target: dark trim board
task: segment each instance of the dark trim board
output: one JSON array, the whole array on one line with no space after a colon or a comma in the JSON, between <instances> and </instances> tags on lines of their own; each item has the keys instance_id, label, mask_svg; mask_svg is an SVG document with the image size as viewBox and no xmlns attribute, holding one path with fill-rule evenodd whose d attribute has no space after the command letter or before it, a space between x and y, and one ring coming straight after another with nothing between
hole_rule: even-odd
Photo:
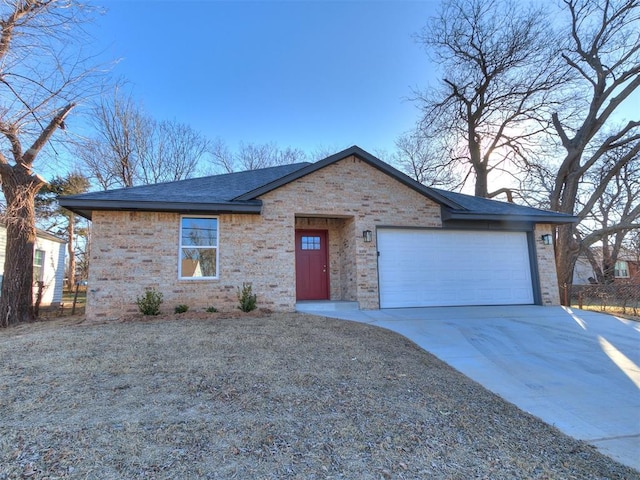
<instances>
[{"instance_id":1,"label":"dark trim board","mask_svg":"<svg viewBox=\"0 0 640 480\"><path fill-rule=\"evenodd\" d=\"M529 258L531 270L531 279L533 286L534 303L537 305L543 305L542 298L542 294L540 286L540 282L539 265L537 259L535 244L535 231L527 231L527 242L529 253Z\"/></svg>"},{"instance_id":2,"label":"dark trim board","mask_svg":"<svg viewBox=\"0 0 640 480\"><path fill-rule=\"evenodd\" d=\"M258 200L245 202L225 203L205 203L173 202L148 202L123 201L111 200L107 201L95 200L90 201L67 198L60 204L65 208L86 218L91 220L93 211L134 211L157 212L172 212L185 214L196 213L213 215L227 213L260 214L262 209L262 201Z\"/></svg>"},{"instance_id":3,"label":"dark trim board","mask_svg":"<svg viewBox=\"0 0 640 480\"><path fill-rule=\"evenodd\" d=\"M535 231L535 223L528 221L511 221L500 219L502 220L473 220L467 219L465 220L455 220L443 221L442 229L449 230L459 230L500 231Z\"/></svg>"}]
</instances>

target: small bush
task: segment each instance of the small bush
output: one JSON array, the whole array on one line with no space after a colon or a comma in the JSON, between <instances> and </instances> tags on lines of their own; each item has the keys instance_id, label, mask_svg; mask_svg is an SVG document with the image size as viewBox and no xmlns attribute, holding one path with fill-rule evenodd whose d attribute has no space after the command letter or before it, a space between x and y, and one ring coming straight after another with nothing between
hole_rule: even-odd
<instances>
[{"instance_id":1,"label":"small bush","mask_svg":"<svg viewBox=\"0 0 640 480\"><path fill-rule=\"evenodd\" d=\"M163 301L163 295L159 292L152 288L147 290L146 289L144 296L136 298L136 304L140 312L144 315L150 315L152 316L159 315L160 311L160 306Z\"/></svg>"},{"instance_id":2,"label":"small bush","mask_svg":"<svg viewBox=\"0 0 640 480\"><path fill-rule=\"evenodd\" d=\"M214 313L218 312L218 309L215 307L211 306L205 309L207 310L204 310L208 313Z\"/></svg>"},{"instance_id":3,"label":"small bush","mask_svg":"<svg viewBox=\"0 0 640 480\"><path fill-rule=\"evenodd\" d=\"M238 298L239 304L238 308L244 312L249 312L257 308L256 301L256 295L252 293L252 285L249 283L243 283L242 289L238 288Z\"/></svg>"},{"instance_id":4,"label":"small bush","mask_svg":"<svg viewBox=\"0 0 640 480\"><path fill-rule=\"evenodd\" d=\"M179 304L181 305L177 305L174 309L174 313L176 314L179 314L187 312L189 310L189 306L184 304Z\"/></svg>"}]
</instances>

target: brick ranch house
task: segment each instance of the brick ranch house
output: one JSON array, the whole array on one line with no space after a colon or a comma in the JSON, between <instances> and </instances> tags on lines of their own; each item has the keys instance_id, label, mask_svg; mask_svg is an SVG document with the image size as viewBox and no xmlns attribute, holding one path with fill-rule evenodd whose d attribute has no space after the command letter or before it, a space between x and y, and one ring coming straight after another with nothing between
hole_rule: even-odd
<instances>
[{"instance_id":1,"label":"brick ranch house","mask_svg":"<svg viewBox=\"0 0 640 480\"><path fill-rule=\"evenodd\" d=\"M613 266L613 284L625 284L640 285L640 252L636 252L622 248L618 254L617 260ZM582 253L578 258L574 270L573 281L573 285L587 285L597 283L597 275L586 254ZM603 255L601 247L591 247L591 252L596 261L599 266L599 271L602 272L603 266Z\"/></svg>"},{"instance_id":2,"label":"brick ranch house","mask_svg":"<svg viewBox=\"0 0 640 480\"><path fill-rule=\"evenodd\" d=\"M553 246L543 240L554 224L572 222L572 216L429 188L415 181L355 145L316 163L303 163L173 182L62 197L59 204L93 221L87 318L106 319L137 311L134 300L150 287L164 293L164 309L171 312L176 304L188 304L193 310L209 307L232 310L238 306L237 289L245 282L250 282L261 306L277 311L294 311L297 302L308 300L356 301L361 309L428 306L524 304L554 305L559 303Z\"/></svg>"}]
</instances>

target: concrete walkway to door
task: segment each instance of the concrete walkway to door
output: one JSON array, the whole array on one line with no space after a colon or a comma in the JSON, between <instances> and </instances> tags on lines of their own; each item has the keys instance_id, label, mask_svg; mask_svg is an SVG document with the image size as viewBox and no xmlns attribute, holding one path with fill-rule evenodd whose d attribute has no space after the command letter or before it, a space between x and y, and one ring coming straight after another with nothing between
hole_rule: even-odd
<instances>
[{"instance_id":1,"label":"concrete walkway to door","mask_svg":"<svg viewBox=\"0 0 640 480\"><path fill-rule=\"evenodd\" d=\"M602 314L558 307L522 306L501 306L497 307L468 307L393 309L370 311L351 310L331 312L317 312L318 315L367 323L398 332L495 393L571 436L594 445L603 453L640 471L640 323Z\"/></svg>"}]
</instances>

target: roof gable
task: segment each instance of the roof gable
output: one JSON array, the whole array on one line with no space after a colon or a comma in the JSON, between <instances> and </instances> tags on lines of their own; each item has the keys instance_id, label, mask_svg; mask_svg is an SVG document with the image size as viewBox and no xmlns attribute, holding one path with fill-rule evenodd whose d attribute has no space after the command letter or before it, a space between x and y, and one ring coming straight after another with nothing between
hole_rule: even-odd
<instances>
[{"instance_id":1,"label":"roof gable","mask_svg":"<svg viewBox=\"0 0 640 480\"><path fill-rule=\"evenodd\" d=\"M306 166L289 174L253 190L250 190L234 199L243 201L254 199L258 197L296 180L319 170L329 165L349 157L354 156L397 180L439 204L454 208L460 208L460 205L449 199L443 196L438 192L423 185L388 164L383 162L359 147L353 146L317 162Z\"/></svg>"}]
</instances>

